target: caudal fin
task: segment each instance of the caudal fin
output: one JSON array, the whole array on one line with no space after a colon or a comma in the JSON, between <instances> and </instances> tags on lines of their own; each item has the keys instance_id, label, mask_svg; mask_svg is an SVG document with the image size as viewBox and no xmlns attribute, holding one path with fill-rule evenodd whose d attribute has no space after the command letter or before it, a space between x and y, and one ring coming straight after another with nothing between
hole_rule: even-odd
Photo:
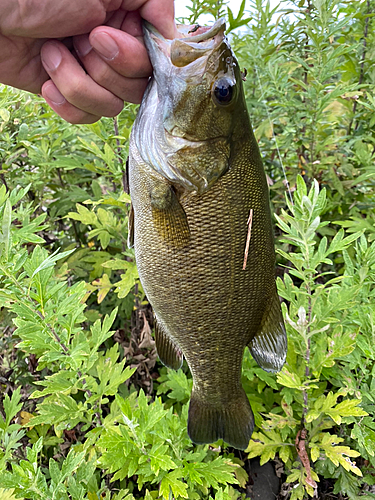
<instances>
[{"instance_id":1,"label":"caudal fin","mask_svg":"<svg viewBox=\"0 0 375 500\"><path fill-rule=\"evenodd\" d=\"M192 393L189 409L188 420L188 433L191 440L197 444L208 444L213 443L219 439L222 439L232 447L243 450L247 448L254 428L254 417L248 400L242 388L238 395L233 397L229 404L225 404L221 407L212 406L208 401L202 401Z\"/></svg>"}]
</instances>

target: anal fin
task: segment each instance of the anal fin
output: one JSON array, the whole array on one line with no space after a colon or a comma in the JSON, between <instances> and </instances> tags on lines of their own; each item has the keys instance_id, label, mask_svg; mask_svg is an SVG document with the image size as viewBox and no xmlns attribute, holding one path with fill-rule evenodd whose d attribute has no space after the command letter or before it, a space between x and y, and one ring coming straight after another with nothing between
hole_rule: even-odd
<instances>
[{"instance_id":1,"label":"anal fin","mask_svg":"<svg viewBox=\"0 0 375 500\"><path fill-rule=\"evenodd\" d=\"M182 207L172 186L165 183L159 182L154 184L150 194L151 199L152 215L154 225L158 233L168 245L178 248L186 246L190 240L190 231L186 215Z\"/></svg>"},{"instance_id":2,"label":"anal fin","mask_svg":"<svg viewBox=\"0 0 375 500\"><path fill-rule=\"evenodd\" d=\"M263 317L259 330L251 341L248 346L253 357L260 367L269 372L276 372L281 370L285 362L287 351L287 340L284 322L283 320L279 298L275 287L274 292L268 303L268 306L265 311Z\"/></svg>"},{"instance_id":3,"label":"anal fin","mask_svg":"<svg viewBox=\"0 0 375 500\"><path fill-rule=\"evenodd\" d=\"M168 367L172 369L177 370L182 366L183 359L183 355L181 350L166 332L162 324L158 322L157 318L155 318L155 339L157 352L160 359L163 364Z\"/></svg>"}]
</instances>

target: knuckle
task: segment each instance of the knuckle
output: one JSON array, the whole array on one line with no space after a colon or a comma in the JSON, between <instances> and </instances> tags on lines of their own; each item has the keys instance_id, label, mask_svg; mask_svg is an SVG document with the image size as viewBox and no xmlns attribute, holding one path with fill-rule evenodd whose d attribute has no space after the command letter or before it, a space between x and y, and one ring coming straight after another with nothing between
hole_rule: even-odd
<instances>
[{"instance_id":1,"label":"knuckle","mask_svg":"<svg viewBox=\"0 0 375 500\"><path fill-rule=\"evenodd\" d=\"M104 63L105 64L100 64L95 66L90 73L90 75L94 81L100 85L105 88L110 88L113 84L113 70L108 65Z\"/></svg>"},{"instance_id":2,"label":"knuckle","mask_svg":"<svg viewBox=\"0 0 375 500\"><path fill-rule=\"evenodd\" d=\"M65 90L64 95L68 102L72 103L72 104L81 102L87 95L87 89L85 84L86 82L80 78L72 77L69 84Z\"/></svg>"}]
</instances>

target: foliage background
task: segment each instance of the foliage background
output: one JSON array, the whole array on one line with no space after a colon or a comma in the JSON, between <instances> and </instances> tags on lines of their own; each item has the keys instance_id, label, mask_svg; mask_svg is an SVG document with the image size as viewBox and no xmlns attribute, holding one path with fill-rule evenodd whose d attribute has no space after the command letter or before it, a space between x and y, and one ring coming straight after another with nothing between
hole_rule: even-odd
<instances>
[{"instance_id":1,"label":"foliage background","mask_svg":"<svg viewBox=\"0 0 375 500\"><path fill-rule=\"evenodd\" d=\"M288 330L289 352L286 365L279 375L266 374L246 353L243 368L243 382L255 413L257 428L245 454L219 444L195 447L185 434L191 379L186 366L178 372L167 371L157 360L152 334L152 314L138 278L133 251L126 246L129 203L124 172L130 131L137 108L128 104L117 118L85 126L73 126L62 121L37 97L2 86L0 90L0 303L1 307L0 366L0 496L5 499L156 499L236 499L251 495L248 458L260 456L261 463L275 459L281 478L280 499L331 498L374 499L375 467L375 315L374 296L375 258L374 165L375 85L374 1L298 0L272 8L265 0L243 1L239 12L232 12L223 1L193 0L190 4L191 17L183 21L194 23L202 13L227 17L229 37L242 67L247 67L246 100L264 161L277 225L278 285Z\"/></svg>"}]
</instances>

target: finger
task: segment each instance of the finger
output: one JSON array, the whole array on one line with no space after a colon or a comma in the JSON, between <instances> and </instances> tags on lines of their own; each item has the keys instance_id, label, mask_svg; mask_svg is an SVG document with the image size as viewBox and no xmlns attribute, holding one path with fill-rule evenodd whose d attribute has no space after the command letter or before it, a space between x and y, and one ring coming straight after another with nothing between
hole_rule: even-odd
<instances>
[{"instance_id":1,"label":"finger","mask_svg":"<svg viewBox=\"0 0 375 500\"><path fill-rule=\"evenodd\" d=\"M107 61L100 57L96 51L92 49L89 41L88 36L84 35L74 40L76 50L87 72L94 81L124 101L135 103L140 103L147 84L151 68L147 57L145 65L140 64L140 58L133 59L131 55L129 61L125 58L121 49L119 49L119 55L111 61ZM126 51L126 43L124 46Z\"/></svg>"},{"instance_id":2,"label":"finger","mask_svg":"<svg viewBox=\"0 0 375 500\"><path fill-rule=\"evenodd\" d=\"M121 30L136 38L138 38L144 46L143 35L144 37L142 23L142 19L139 11L134 11L132 12L127 12L126 16L125 16L121 25Z\"/></svg>"},{"instance_id":3,"label":"finger","mask_svg":"<svg viewBox=\"0 0 375 500\"><path fill-rule=\"evenodd\" d=\"M172 39L178 36L178 35L174 21L174 4L173 0L123 0L122 5L122 9L128 10L130 11L139 10L141 17L149 22L166 38Z\"/></svg>"},{"instance_id":4,"label":"finger","mask_svg":"<svg viewBox=\"0 0 375 500\"><path fill-rule=\"evenodd\" d=\"M145 48L139 39L112 27L100 27L90 34L90 38L86 35L75 37L74 44L77 52L86 70L93 80L123 100L134 103L140 103L148 82L148 78L153 71ZM138 29L133 25L132 31L136 34ZM97 50L92 50L91 40ZM140 27L140 19L137 15L137 22ZM134 18L133 14L129 14L129 18Z\"/></svg>"},{"instance_id":5,"label":"finger","mask_svg":"<svg viewBox=\"0 0 375 500\"><path fill-rule=\"evenodd\" d=\"M97 28L92 31L89 37L89 43L101 57L109 63L112 68L120 74L124 76L137 78L150 76L152 73L152 67L145 47L140 38L137 38L126 32L109 27L102 26Z\"/></svg>"},{"instance_id":6,"label":"finger","mask_svg":"<svg viewBox=\"0 0 375 500\"><path fill-rule=\"evenodd\" d=\"M148 0L140 11L142 18L148 21L166 38L171 39L178 37L178 34L174 19L174 2L169 0Z\"/></svg>"},{"instance_id":7,"label":"finger","mask_svg":"<svg viewBox=\"0 0 375 500\"><path fill-rule=\"evenodd\" d=\"M68 102L77 108L94 115L99 116L115 116L123 109L123 102L117 97L110 92L99 85L86 73L79 63L63 44L56 41L49 41L43 45L41 52L42 63L45 69L60 92Z\"/></svg>"},{"instance_id":8,"label":"finger","mask_svg":"<svg viewBox=\"0 0 375 500\"><path fill-rule=\"evenodd\" d=\"M111 13L110 14L104 23L101 23L106 26L110 26L116 29L121 29L121 26L127 14L127 11L120 9L116 11Z\"/></svg>"},{"instance_id":9,"label":"finger","mask_svg":"<svg viewBox=\"0 0 375 500\"><path fill-rule=\"evenodd\" d=\"M42 95L51 108L61 117L66 121L73 124L84 123L94 123L102 117L85 112L69 103L59 91L55 85L51 80L49 80L43 84L41 91Z\"/></svg>"},{"instance_id":10,"label":"finger","mask_svg":"<svg viewBox=\"0 0 375 500\"><path fill-rule=\"evenodd\" d=\"M111 61L104 61L93 49L85 56L81 56L80 58L87 72L93 80L101 86L109 91L122 100L125 101L137 104L141 102L143 95L148 83L149 77L143 77L139 78L123 76L110 66ZM131 71L130 71L130 73L125 66L120 70L131 75L138 73Z\"/></svg>"}]
</instances>

